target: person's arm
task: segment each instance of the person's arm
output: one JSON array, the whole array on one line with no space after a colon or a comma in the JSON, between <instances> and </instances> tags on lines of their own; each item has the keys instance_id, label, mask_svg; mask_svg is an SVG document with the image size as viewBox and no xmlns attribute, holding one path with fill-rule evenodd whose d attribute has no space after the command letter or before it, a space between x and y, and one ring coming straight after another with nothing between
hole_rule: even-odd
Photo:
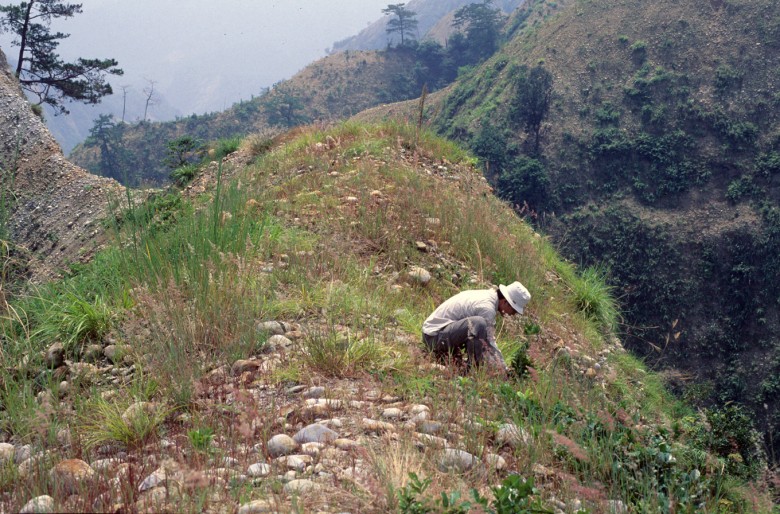
<instances>
[{"instance_id":1,"label":"person's arm","mask_svg":"<svg viewBox=\"0 0 780 514\"><path fill-rule=\"evenodd\" d=\"M498 347L496 341L496 324L497 308L491 303L485 302L478 307L478 315L485 319L487 323L488 341L489 347L485 349L485 353L483 357L488 364L497 369L506 372L508 368L507 367L502 353Z\"/></svg>"}]
</instances>

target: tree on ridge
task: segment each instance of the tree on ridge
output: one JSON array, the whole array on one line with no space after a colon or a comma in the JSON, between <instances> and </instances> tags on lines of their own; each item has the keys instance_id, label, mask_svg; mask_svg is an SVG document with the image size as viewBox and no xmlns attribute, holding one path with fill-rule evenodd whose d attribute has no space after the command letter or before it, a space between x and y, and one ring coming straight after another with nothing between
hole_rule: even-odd
<instances>
[{"instance_id":1,"label":"tree on ridge","mask_svg":"<svg viewBox=\"0 0 780 514\"><path fill-rule=\"evenodd\" d=\"M415 12L405 8L405 3L389 4L386 9L382 9L383 14L390 16L396 16L388 22L386 30L388 34L398 33L400 36L400 46L404 46L407 38L414 38L418 23Z\"/></svg>"},{"instance_id":2,"label":"tree on ridge","mask_svg":"<svg viewBox=\"0 0 780 514\"><path fill-rule=\"evenodd\" d=\"M111 86L106 80L107 75L123 75L115 59L91 59L79 58L73 63L64 62L56 51L61 41L71 35L60 32L50 32L51 20L58 18L69 18L82 12L82 4L66 4L59 0L28 0L18 4L0 5L0 32L8 32L17 36L11 43L20 48L15 73L22 88L38 99L37 105L46 104L52 106L57 114L69 112L64 105L65 100L96 104L105 96L113 93Z\"/></svg>"}]
</instances>

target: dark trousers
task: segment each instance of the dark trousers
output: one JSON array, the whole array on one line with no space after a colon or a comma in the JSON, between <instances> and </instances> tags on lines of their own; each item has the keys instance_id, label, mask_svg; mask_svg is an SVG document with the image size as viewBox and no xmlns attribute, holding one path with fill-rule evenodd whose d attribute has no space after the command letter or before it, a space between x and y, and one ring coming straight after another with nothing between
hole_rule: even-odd
<instances>
[{"instance_id":1,"label":"dark trousers","mask_svg":"<svg viewBox=\"0 0 780 514\"><path fill-rule=\"evenodd\" d=\"M474 365L478 366L482 361L482 355L488 343L487 323L484 318L477 316L472 316L448 325L432 336L423 333L423 340L426 345L441 362L451 357L456 363L462 363L462 353L465 349L468 358L467 367Z\"/></svg>"}]
</instances>

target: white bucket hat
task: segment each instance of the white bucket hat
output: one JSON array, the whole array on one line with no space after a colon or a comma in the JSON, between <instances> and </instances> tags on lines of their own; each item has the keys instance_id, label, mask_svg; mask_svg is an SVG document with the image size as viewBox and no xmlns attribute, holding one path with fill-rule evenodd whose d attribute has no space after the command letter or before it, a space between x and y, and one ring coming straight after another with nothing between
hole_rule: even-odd
<instances>
[{"instance_id":1,"label":"white bucket hat","mask_svg":"<svg viewBox=\"0 0 780 514\"><path fill-rule=\"evenodd\" d=\"M524 306L530 301L531 297L530 292L521 283L517 281L507 286L499 285L499 289L512 308L519 314L522 314L524 310Z\"/></svg>"}]
</instances>

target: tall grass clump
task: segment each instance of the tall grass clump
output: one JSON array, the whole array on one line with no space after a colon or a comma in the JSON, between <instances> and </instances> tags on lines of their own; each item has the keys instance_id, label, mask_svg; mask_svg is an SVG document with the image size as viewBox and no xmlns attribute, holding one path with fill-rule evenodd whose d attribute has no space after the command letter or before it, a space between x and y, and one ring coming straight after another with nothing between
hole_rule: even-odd
<instances>
[{"instance_id":1,"label":"tall grass clump","mask_svg":"<svg viewBox=\"0 0 780 514\"><path fill-rule=\"evenodd\" d=\"M569 281L569 285L577 308L588 318L596 322L606 334L616 334L619 326L620 313L617 301L614 295L614 288L607 283L607 276L605 272L594 267L588 267Z\"/></svg>"},{"instance_id":2,"label":"tall grass clump","mask_svg":"<svg viewBox=\"0 0 780 514\"><path fill-rule=\"evenodd\" d=\"M237 151L241 145L242 137L240 136L235 136L233 137L220 139L213 143L213 156L210 151L210 157L216 160L220 160L225 157Z\"/></svg>"},{"instance_id":3,"label":"tall grass clump","mask_svg":"<svg viewBox=\"0 0 780 514\"><path fill-rule=\"evenodd\" d=\"M129 446L139 445L146 441L153 436L165 419L168 413L166 409L148 404L135 404L142 406L131 413L127 411L131 404L124 402L113 403L101 398L97 398L84 407L83 406L81 432L85 446L90 449L108 443L117 442Z\"/></svg>"}]
</instances>

